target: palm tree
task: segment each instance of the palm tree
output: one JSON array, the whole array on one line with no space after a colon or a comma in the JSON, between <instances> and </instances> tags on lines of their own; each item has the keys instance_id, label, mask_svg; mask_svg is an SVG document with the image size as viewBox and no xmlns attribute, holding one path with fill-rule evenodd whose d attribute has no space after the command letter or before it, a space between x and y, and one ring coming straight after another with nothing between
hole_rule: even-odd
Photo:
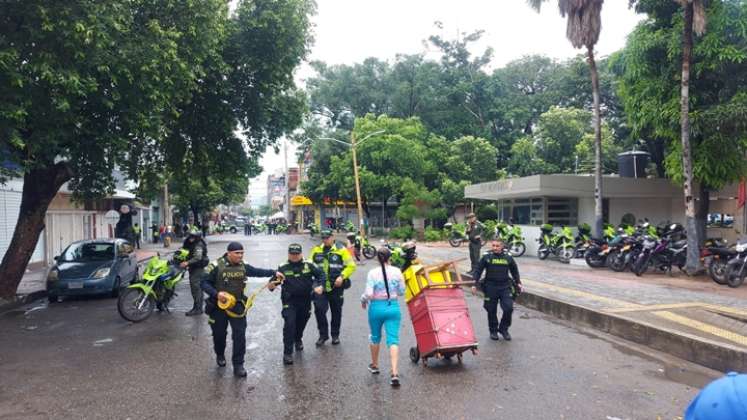
<instances>
[{"instance_id":1,"label":"palm tree","mask_svg":"<svg viewBox=\"0 0 747 420\"><path fill-rule=\"evenodd\" d=\"M684 192L686 211L686 224L688 243L686 270L690 274L698 270L699 264L699 251L700 241L699 234L695 221L696 214L695 201L693 194L693 176L692 153L690 141L689 96L690 65L692 60L693 32L699 35L705 32L706 18L704 0L676 0L684 9L684 23L682 45L683 50L682 59L681 94L681 131L682 153L684 176Z\"/></svg>"},{"instance_id":2,"label":"palm tree","mask_svg":"<svg viewBox=\"0 0 747 420\"><path fill-rule=\"evenodd\" d=\"M603 224L601 134L600 98L598 73L594 55L594 47L598 40L601 29L601 10L604 0L558 0L559 11L562 17L567 17L567 28L566 35L575 48L587 47L587 60L589 64L591 77L593 98L593 120L595 136L595 228L594 232L597 237L601 237ZM547 0L527 0L528 4L539 11L542 3Z\"/></svg>"}]
</instances>

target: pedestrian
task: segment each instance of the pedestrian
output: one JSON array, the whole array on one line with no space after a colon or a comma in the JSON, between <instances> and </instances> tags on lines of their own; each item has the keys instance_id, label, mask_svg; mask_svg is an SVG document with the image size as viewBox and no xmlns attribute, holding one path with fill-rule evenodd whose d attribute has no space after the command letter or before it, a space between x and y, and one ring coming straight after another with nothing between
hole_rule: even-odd
<instances>
[{"instance_id":1,"label":"pedestrian","mask_svg":"<svg viewBox=\"0 0 747 420\"><path fill-rule=\"evenodd\" d=\"M245 309L245 300L244 291L246 284L246 277L269 277L274 275L281 283L285 278L283 274L274 270L256 268L243 262L244 250L240 242L232 242L228 245L226 254L207 265L201 283L201 288L209 295L206 306L206 312L209 316L208 321L212 331L214 348L217 366L222 367L226 365L225 353L227 330L230 323L232 334L232 359L234 376L242 378L248 376L244 366L244 361L246 349L246 318L243 314ZM218 307L218 302L225 304L233 300L236 304L225 310ZM230 309L231 315L226 311Z\"/></svg>"},{"instance_id":2,"label":"pedestrian","mask_svg":"<svg viewBox=\"0 0 747 420\"><path fill-rule=\"evenodd\" d=\"M358 265L360 265L361 261L360 254L361 254L360 243L360 238L354 233L351 232L346 235L347 241L346 247L347 247L349 253L354 256Z\"/></svg>"},{"instance_id":3,"label":"pedestrian","mask_svg":"<svg viewBox=\"0 0 747 420\"><path fill-rule=\"evenodd\" d=\"M140 243L142 230L138 223L135 223L132 229L133 237L134 237L135 245L137 249L141 249L141 247Z\"/></svg>"},{"instance_id":4,"label":"pedestrian","mask_svg":"<svg viewBox=\"0 0 747 420\"><path fill-rule=\"evenodd\" d=\"M308 261L303 261L302 248L301 244L293 243L288 246L288 261L277 269L286 276L281 286L281 300L283 307L281 314L284 320L283 335L283 364L288 365L293 364L292 354L294 350L303 351L303 334L308 321L311 315L311 308L312 292L320 296L323 292L323 286L325 282L324 272L316 265ZM272 292L275 288L275 280L271 279L268 287Z\"/></svg>"},{"instance_id":5,"label":"pedestrian","mask_svg":"<svg viewBox=\"0 0 747 420\"><path fill-rule=\"evenodd\" d=\"M350 278L356 269L356 265L347 249L340 244L336 243L331 230L326 229L321 232L322 244L312 248L309 259L324 270L325 278L324 294L314 297L315 316L319 333L319 338L316 343L317 347L322 346L330 337L331 331L332 344L336 345L340 343L339 337L341 324L344 289L350 288ZM328 308L331 313L331 325L328 325L327 314Z\"/></svg>"},{"instance_id":6,"label":"pedestrian","mask_svg":"<svg viewBox=\"0 0 747 420\"><path fill-rule=\"evenodd\" d=\"M154 223L153 223L150 228L152 232L152 242L155 243L153 244L158 243L159 234L159 230L156 224Z\"/></svg>"},{"instance_id":7,"label":"pedestrian","mask_svg":"<svg viewBox=\"0 0 747 420\"><path fill-rule=\"evenodd\" d=\"M466 231L468 238L468 242L471 267L470 273L473 273L481 257L480 253L482 245L481 241L484 229L484 226L477 219L474 213L470 213L468 216L468 223Z\"/></svg>"},{"instance_id":8,"label":"pedestrian","mask_svg":"<svg viewBox=\"0 0 747 420\"><path fill-rule=\"evenodd\" d=\"M491 251L483 255L473 273L476 285L471 287L474 295L477 291L478 284L484 292L484 302L483 306L487 313L490 338L494 340L499 340L498 333L507 341L512 340L508 330L512 323L513 301L522 290L522 286L517 265L512 256L505 252L503 240L494 238L491 242ZM502 316L499 324L497 317L497 308L499 303L502 311ZM485 277L481 282L480 278L484 270L486 273Z\"/></svg>"},{"instance_id":9,"label":"pedestrian","mask_svg":"<svg viewBox=\"0 0 747 420\"><path fill-rule=\"evenodd\" d=\"M178 222L175 222L173 227L174 229L174 234L176 238L180 238L182 237L182 233L181 226Z\"/></svg>"},{"instance_id":10,"label":"pedestrian","mask_svg":"<svg viewBox=\"0 0 747 420\"><path fill-rule=\"evenodd\" d=\"M251 227L249 220L246 220L244 224L244 235L246 236L250 236L251 234L251 230L250 225Z\"/></svg>"},{"instance_id":11,"label":"pedestrian","mask_svg":"<svg viewBox=\"0 0 747 420\"><path fill-rule=\"evenodd\" d=\"M377 256L380 266L373 269L368 272L365 290L361 298L363 310L368 307L368 319L370 330L370 342L371 362L367 369L373 374L380 374L378 365L382 328L384 328L386 335L386 344L390 351L391 373L390 385L399 387L400 383L398 372L399 336L401 317L401 312L398 297L404 295L405 289L403 275L399 269L389 264L391 252L387 247L380 247L377 251Z\"/></svg>"},{"instance_id":12,"label":"pedestrian","mask_svg":"<svg viewBox=\"0 0 747 420\"><path fill-rule=\"evenodd\" d=\"M209 264L208 250L206 243L202 238L199 230L195 229L188 234L181 248L187 249L189 253L186 261L182 262L180 266L187 269L189 273L190 288L193 299L193 307L184 315L189 316L201 315L203 312L203 292L200 285L205 267Z\"/></svg>"},{"instance_id":13,"label":"pedestrian","mask_svg":"<svg viewBox=\"0 0 747 420\"><path fill-rule=\"evenodd\" d=\"M735 372L729 372L723 377L712 382L702 389L689 405L685 413L685 420L742 420L747 419L747 374L739 374Z\"/></svg>"}]
</instances>

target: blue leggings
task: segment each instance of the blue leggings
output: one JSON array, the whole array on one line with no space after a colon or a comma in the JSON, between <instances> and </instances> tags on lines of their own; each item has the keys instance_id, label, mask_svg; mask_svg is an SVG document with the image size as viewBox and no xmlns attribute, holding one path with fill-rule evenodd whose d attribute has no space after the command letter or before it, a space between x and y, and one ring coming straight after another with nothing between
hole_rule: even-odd
<instances>
[{"instance_id":1,"label":"blue leggings","mask_svg":"<svg viewBox=\"0 0 747 420\"><path fill-rule=\"evenodd\" d=\"M379 344L381 341L381 331L383 326L386 332L386 343L388 347L395 345L399 345L399 333L401 317L399 302L395 300L390 301L390 305L388 301L380 300L374 300L369 303L368 318L371 333L370 336L370 342L373 344Z\"/></svg>"}]
</instances>

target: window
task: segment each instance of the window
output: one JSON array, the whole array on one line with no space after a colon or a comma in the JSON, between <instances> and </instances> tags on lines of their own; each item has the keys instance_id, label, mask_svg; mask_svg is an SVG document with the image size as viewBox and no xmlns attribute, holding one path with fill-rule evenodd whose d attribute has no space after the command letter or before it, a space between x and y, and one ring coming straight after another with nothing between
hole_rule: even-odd
<instances>
[{"instance_id":1,"label":"window","mask_svg":"<svg viewBox=\"0 0 747 420\"><path fill-rule=\"evenodd\" d=\"M114 245L111 243L80 243L71 245L64 251L61 260L67 262L102 261L112 260L114 257Z\"/></svg>"},{"instance_id":2,"label":"window","mask_svg":"<svg viewBox=\"0 0 747 420\"><path fill-rule=\"evenodd\" d=\"M547 223L557 226L573 226L577 224L577 212L578 202L576 198L547 198Z\"/></svg>"},{"instance_id":3,"label":"window","mask_svg":"<svg viewBox=\"0 0 747 420\"><path fill-rule=\"evenodd\" d=\"M734 218L731 214L715 213L709 213L707 219L707 227L712 228L734 228Z\"/></svg>"}]
</instances>

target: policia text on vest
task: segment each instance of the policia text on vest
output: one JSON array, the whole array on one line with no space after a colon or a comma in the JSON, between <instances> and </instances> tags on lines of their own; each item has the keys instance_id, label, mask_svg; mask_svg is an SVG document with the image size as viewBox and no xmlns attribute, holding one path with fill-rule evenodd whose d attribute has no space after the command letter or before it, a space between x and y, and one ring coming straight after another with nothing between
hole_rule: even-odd
<instances>
[{"instance_id":1,"label":"policia text on vest","mask_svg":"<svg viewBox=\"0 0 747 420\"><path fill-rule=\"evenodd\" d=\"M214 348L218 365L221 366L225 365L224 355L226 344L227 328L230 323L232 331L233 350L232 355L235 376L246 377L246 372L243 367L246 347L246 320L245 316L231 317L217 306L219 293L227 293L233 295L237 301L231 312L242 315L244 309L246 277L268 277L275 276L280 281L284 280L284 275L274 270L257 268L243 262L243 248L240 243L232 242L228 247L228 252L218 259L207 266L201 282L201 288L209 295L205 307L205 311L209 317L208 321L212 330Z\"/></svg>"}]
</instances>

